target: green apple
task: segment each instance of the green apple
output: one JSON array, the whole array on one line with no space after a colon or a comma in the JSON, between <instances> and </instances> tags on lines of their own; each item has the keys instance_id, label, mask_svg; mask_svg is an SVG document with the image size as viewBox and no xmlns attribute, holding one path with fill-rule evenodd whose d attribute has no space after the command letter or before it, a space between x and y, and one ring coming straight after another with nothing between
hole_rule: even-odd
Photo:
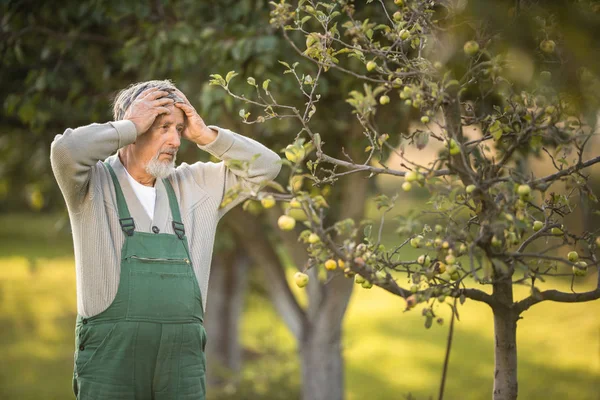
<instances>
[{"instance_id":1,"label":"green apple","mask_svg":"<svg viewBox=\"0 0 600 400\"><path fill-rule=\"evenodd\" d=\"M479 44L475 41L471 40L471 41L466 42L463 47L464 52L469 56L472 56L476 54L479 50Z\"/></svg>"},{"instance_id":2,"label":"green apple","mask_svg":"<svg viewBox=\"0 0 600 400\"><path fill-rule=\"evenodd\" d=\"M366 289L368 289L372 288L373 284L371 282L364 280L366 281L362 282L361 286Z\"/></svg>"},{"instance_id":3,"label":"green apple","mask_svg":"<svg viewBox=\"0 0 600 400\"><path fill-rule=\"evenodd\" d=\"M419 174L415 171L408 171L405 176L405 181L409 182L413 182L419 180Z\"/></svg>"},{"instance_id":4,"label":"green apple","mask_svg":"<svg viewBox=\"0 0 600 400\"><path fill-rule=\"evenodd\" d=\"M576 266L573 266L573 274L577 276L584 276L588 273L587 272L588 267L586 262L584 261L578 261Z\"/></svg>"},{"instance_id":5,"label":"green apple","mask_svg":"<svg viewBox=\"0 0 600 400\"><path fill-rule=\"evenodd\" d=\"M419 288L419 285L415 284L413 284L412 286L411 284L410 290L413 294L414 293L418 292Z\"/></svg>"},{"instance_id":6,"label":"green apple","mask_svg":"<svg viewBox=\"0 0 600 400\"><path fill-rule=\"evenodd\" d=\"M543 52L548 53L553 53L555 49L556 45L554 41L552 40L543 40L540 44L540 48Z\"/></svg>"},{"instance_id":7,"label":"green apple","mask_svg":"<svg viewBox=\"0 0 600 400\"><path fill-rule=\"evenodd\" d=\"M541 221L536 220L533 224L533 230L536 232L542 229L544 225L545 224Z\"/></svg>"},{"instance_id":8,"label":"green apple","mask_svg":"<svg viewBox=\"0 0 600 400\"><path fill-rule=\"evenodd\" d=\"M296 220L290 216L286 215L283 215L279 217L278 221L278 225L281 230L288 231L294 229L296 222Z\"/></svg>"},{"instance_id":9,"label":"green apple","mask_svg":"<svg viewBox=\"0 0 600 400\"><path fill-rule=\"evenodd\" d=\"M572 251L567 254L568 260L572 262L576 262L579 260L579 256L577 252L576 251Z\"/></svg>"},{"instance_id":10,"label":"green apple","mask_svg":"<svg viewBox=\"0 0 600 400\"><path fill-rule=\"evenodd\" d=\"M403 40L405 40L409 38L410 36L410 32L408 30L404 29L402 29L399 33L400 38Z\"/></svg>"},{"instance_id":11,"label":"green apple","mask_svg":"<svg viewBox=\"0 0 600 400\"><path fill-rule=\"evenodd\" d=\"M311 233L308 238L308 242L311 244L314 244L320 242L320 239L318 235L314 233Z\"/></svg>"},{"instance_id":12,"label":"green apple","mask_svg":"<svg viewBox=\"0 0 600 400\"><path fill-rule=\"evenodd\" d=\"M357 273L354 277L354 282L357 284L361 284L365 282L366 281L365 278L358 274Z\"/></svg>"},{"instance_id":13,"label":"green apple","mask_svg":"<svg viewBox=\"0 0 600 400\"><path fill-rule=\"evenodd\" d=\"M410 242L411 246L415 248L419 248L421 245L421 241L423 240L423 236L419 235L417 235L417 236L411 239Z\"/></svg>"},{"instance_id":14,"label":"green apple","mask_svg":"<svg viewBox=\"0 0 600 400\"><path fill-rule=\"evenodd\" d=\"M470 185L468 185L465 189L467 194L471 194L476 188L476 185L472 184Z\"/></svg>"},{"instance_id":15,"label":"green apple","mask_svg":"<svg viewBox=\"0 0 600 400\"><path fill-rule=\"evenodd\" d=\"M531 192L531 190L530 186L526 184L523 184L518 186L517 193L520 195L518 196L524 197L528 196Z\"/></svg>"},{"instance_id":16,"label":"green apple","mask_svg":"<svg viewBox=\"0 0 600 400\"><path fill-rule=\"evenodd\" d=\"M426 124L430 122L430 118L427 116L422 116L421 118L421 122L424 124Z\"/></svg>"},{"instance_id":17,"label":"green apple","mask_svg":"<svg viewBox=\"0 0 600 400\"><path fill-rule=\"evenodd\" d=\"M394 22L395 21L401 21L403 17L401 12L400 11L396 11L393 15Z\"/></svg>"},{"instance_id":18,"label":"green apple","mask_svg":"<svg viewBox=\"0 0 600 400\"><path fill-rule=\"evenodd\" d=\"M551 233L554 235L559 236L563 234L564 233L562 229L558 227L554 227L552 228L551 229ZM562 225L561 226L562 228Z\"/></svg>"},{"instance_id":19,"label":"green apple","mask_svg":"<svg viewBox=\"0 0 600 400\"><path fill-rule=\"evenodd\" d=\"M373 71L377 66L376 62L374 61L369 61L366 66L367 70L369 71Z\"/></svg>"},{"instance_id":20,"label":"green apple","mask_svg":"<svg viewBox=\"0 0 600 400\"><path fill-rule=\"evenodd\" d=\"M492 246L498 247L502 245L502 241L495 235L492 236L491 242Z\"/></svg>"},{"instance_id":21,"label":"green apple","mask_svg":"<svg viewBox=\"0 0 600 400\"><path fill-rule=\"evenodd\" d=\"M448 254L445 258L446 265L447 264L454 264L456 261L456 257L452 254Z\"/></svg>"},{"instance_id":22,"label":"green apple","mask_svg":"<svg viewBox=\"0 0 600 400\"><path fill-rule=\"evenodd\" d=\"M410 182L406 181L402 184L402 189L406 192L410 191L412 188L412 184Z\"/></svg>"},{"instance_id":23,"label":"green apple","mask_svg":"<svg viewBox=\"0 0 600 400\"><path fill-rule=\"evenodd\" d=\"M332 259L327 259L324 264L326 269L329 270L333 270L337 269L338 266L336 261Z\"/></svg>"},{"instance_id":24,"label":"green apple","mask_svg":"<svg viewBox=\"0 0 600 400\"><path fill-rule=\"evenodd\" d=\"M305 287L308 283L309 279L308 275L299 271L294 274L294 279L297 286L301 288Z\"/></svg>"},{"instance_id":25,"label":"green apple","mask_svg":"<svg viewBox=\"0 0 600 400\"><path fill-rule=\"evenodd\" d=\"M273 196L269 195L261 199L261 204L265 209L272 208L275 204L275 200Z\"/></svg>"},{"instance_id":26,"label":"green apple","mask_svg":"<svg viewBox=\"0 0 600 400\"><path fill-rule=\"evenodd\" d=\"M443 232L443 228L442 225L436 224L434 228L435 233L438 234L442 233Z\"/></svg>"},{"instance_id":27,"label":"green apple","mask_svg":"<svg viewBox=\"0 0 600 400\"><path fill-rule=\"evenodd\" d=\"M380 97L379 101L381 105L389 104L390 100L389 96L385 95L384 95Z\"/></svg>"}]
</instances>

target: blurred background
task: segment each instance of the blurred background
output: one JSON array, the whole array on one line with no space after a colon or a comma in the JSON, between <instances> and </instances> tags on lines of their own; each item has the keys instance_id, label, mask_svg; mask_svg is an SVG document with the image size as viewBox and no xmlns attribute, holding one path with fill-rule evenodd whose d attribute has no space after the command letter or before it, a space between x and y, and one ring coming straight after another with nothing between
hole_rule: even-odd
<instances>
[{"instance_id":1,"label":"blurred background","mask_svg":"<svg viewBox=\"0 0 600 400\"><path fill-rule=\"evenodd\" d=\"M234 70L242 76L231 87L238 93L249 93L246 76L270 78L281 103L303 105L296 83L283 74L278 60L302 61L278 31L269 25L269 2L256 0L200 2L190 0L168 1L73 0L39 1L4 1L0 7L0 102L0 368L0 399L72 399L71 383L76 309L74 256L69 221L64 202L50 168L49 151L53 137L68 128L111 120L111 101L117 91L136 81L170 78L184 92L207 123L219 125L256 139L279 154L299 130L286 119L245 126L237 114L242 106L218 87L208 85L209 75ZM279 208L267 212L250 202L244 211L239 205L221 221L217 234L206 313L208 336L209 399L299 399L302 385L298 343L273 304L272 281L261 263L270 263L280 268L289 283L289 291L301 306L307 304L306 292L292 284L299 250L274 229ZM425 330L419 313L404 313L405 301L376 287L369 289L354 288L343 320L341 337L345 394L347 399L426 399L437 396L448 331L449 310L438 310L447 323ZM600 399L600 302L577 304L540 304L525 313L518 330L520 398L528 399ZM493 380L493 318L487 306L469 301L459 308L460 320L456 325L446 392L446 399L489 399ZM571 63L562 75L552 75L557 85L584 97L586 88L577 83L581 65L598 74L598 53L594 45L598 32L600 6L586 14L564 3L523 2L554 14L555 34L561 38L563 54ZM331 70L321 81L322 104L313 122L331 146L341 143L349 154L363 154L360 125L353 122L344 96L358 83ZM329 201L332 215L380 220L373 198L380 193L395 194L403 181L389 176L368 179L355 173L343 184L333 188ZM515 2L464 1L465 13L488 22L481 30L510 24L513 34L505 44L519 47L525 74L539 43L534 33L536 21L515 21ZM419 129L418 116L402 107L381 110L391 134ZM404 194L389 216L410 219L424 207L429 193L415 190ZM573 231L595 229L600 221L594 209L574 212L566 221ZM190 163L210 160L210 156L183 142L177 160ZM464 30L448 30L449 52L462 50ZM555 171L549 159L530 160L535 175ZM423 159L437 155L435 146L423 150L405 149L409 157ZM597 275L591 273L576 286L577 291L593 289ZM383 231L383 243L390 247L400 239L392 228ZM569 291L571 281L555 279L543 285ZM581 112L595 114L599 104L588 97ZM592 168L590 183L598 194L600 180L598 168ZM589 144L587 155L598 156L600 143L596 136ZM252 249L258 249L269 256L258 263ZM528 287L516 288L518 298L529 294ZM419 253L407 248L405 256L413 260ZM390 156L387 166L398 166L399 161ZM286 184L285 170L277 181ZM256 228L262 235L247 234Z\"/></svg>"}]
</instances>

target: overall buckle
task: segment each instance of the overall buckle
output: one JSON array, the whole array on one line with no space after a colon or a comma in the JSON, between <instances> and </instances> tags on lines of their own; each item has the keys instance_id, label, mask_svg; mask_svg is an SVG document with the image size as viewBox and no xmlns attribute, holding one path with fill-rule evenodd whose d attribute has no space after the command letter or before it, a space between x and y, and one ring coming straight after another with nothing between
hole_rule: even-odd
<instances>
[{"instance_id":1,"label":"overall buckle","mask_svg":"<svg viewBox=\"0 0 600 400\"><path fill-rule=\"evenodd\" d=\"M130 218L123 218L119 219L119 222L123 231L129 236L133 236L133 235L135 228L135 224L133 218L129 217Z\"/></svg>"},{"instance_id":2,"label":"overall buckle","mask_svg":"<svg viewBox=\"0 0 600 400\"><path fill-rule=\"evenodd\" d=\"M174 231L175 232L179 239L183 239L185 235L185 231L183 223L175 221L172 221L173 232Z\"/></svg>"}]
</instances>

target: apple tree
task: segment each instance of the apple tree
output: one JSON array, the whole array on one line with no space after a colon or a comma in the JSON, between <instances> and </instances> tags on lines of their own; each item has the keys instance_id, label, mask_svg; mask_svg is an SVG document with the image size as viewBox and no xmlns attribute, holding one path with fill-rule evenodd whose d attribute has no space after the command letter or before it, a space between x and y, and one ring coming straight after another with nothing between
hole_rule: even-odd
<instances>
[{"instance_id":1,"label":"apple tree","mask_svg":"<svg viewBox=\"0 0 600 400\"><path fill-rule=\"evenodd\" d=\"M286 210L277 222L283 231L293 230L307 249L309 261L295 276L298 287L310 286L307 272L317 269L324 285L342 275L366 288L376 285L406 300L406 310L421 308L426 328L432 326L438 307L453 298L452 309L467 299L487 304L494 315L495 342L494 400L517 399L517 322L525 311L542 301L582 302L600 299L600 281L592 291L577 291L577 285L585 275L597 273L599 240L597 231L576 232L567 226L565 218L581 203L594 208L598 201L589 182L589 168L600 161L586 152L594 135L600 83L594 60L571 52L572 30L590 34L575 20L564 21L559 9L533 1L516 1L507 6L480 1L382 0L355 4L349 0L280 2L271 2L271 25L279 28L292 50L303 57L303 63L280 60L283 70L296 85L303 105L285 104L268 77L246 79L256 89L253 98L238 95L229 87L237 72L213 74L211 83L246 105L238 114L246 124L268 124L270 119L292 119L299 129L285 150L285 166L290 171L288 184L267 199L286 203ZM331 220L324 196L307 191L299 182L309 180L317 189L335 185L356 174L396 176L398 180L397 196L378 195L376 202L383 215L378 226L349 218ZM319 84L324 76L338 73L354 80L346 89L347 114L339 118L353 118L362 126L364 156L331 155L340 149L325 129L315 130L312 117L328 106L322 104ZM386 220L386 215L405 192L418 185L431 195L421 221ZM386 108L408 113L421 124L408 133L396 130L380 117ZM406 156L406 145L423 149L436 143L443 146L430 164ZM572 280L572 291L540 290L539 281L563 275ZM600 11L592 1L565 2L581 19ZM556 171L538 176L528 168L529 159L546 157ZM382 227L394 223L400 238L388 249L381 242ZM526 285L531 291L527 297L515 300L514 285ZM402 249L408 246L423 250L417 259L407 259ZM384 162L391 153L401 158L401 167L388 167Z\"/></svg>"}]
</instances>

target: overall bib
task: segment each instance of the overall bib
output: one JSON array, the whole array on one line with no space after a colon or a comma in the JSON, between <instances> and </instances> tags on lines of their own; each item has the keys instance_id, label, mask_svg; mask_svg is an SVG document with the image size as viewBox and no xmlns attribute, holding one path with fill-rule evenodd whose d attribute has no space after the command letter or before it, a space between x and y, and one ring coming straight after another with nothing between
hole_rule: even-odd
<instances>
[{"instance_id":1,"label":"overall bib","mask_svg":"<svg viewBox=\"0 0 600 400\"><path fill-rule=\"evenodd\" d=\"M137 232L122 191L114 171L110 165L105 162L114 183L121 227L125 233L125 241L122 248L120 281L115 299L107 309L99 314L88 318L77 315L75 331L75 353L73 387L76 399L84 400L204 400L206 395L205 359L206 332L203 323L202 295L190 261L188 244L174 191L168 179L163 180L167 190L175 234Z\"/></svg>"}]
</instances>

